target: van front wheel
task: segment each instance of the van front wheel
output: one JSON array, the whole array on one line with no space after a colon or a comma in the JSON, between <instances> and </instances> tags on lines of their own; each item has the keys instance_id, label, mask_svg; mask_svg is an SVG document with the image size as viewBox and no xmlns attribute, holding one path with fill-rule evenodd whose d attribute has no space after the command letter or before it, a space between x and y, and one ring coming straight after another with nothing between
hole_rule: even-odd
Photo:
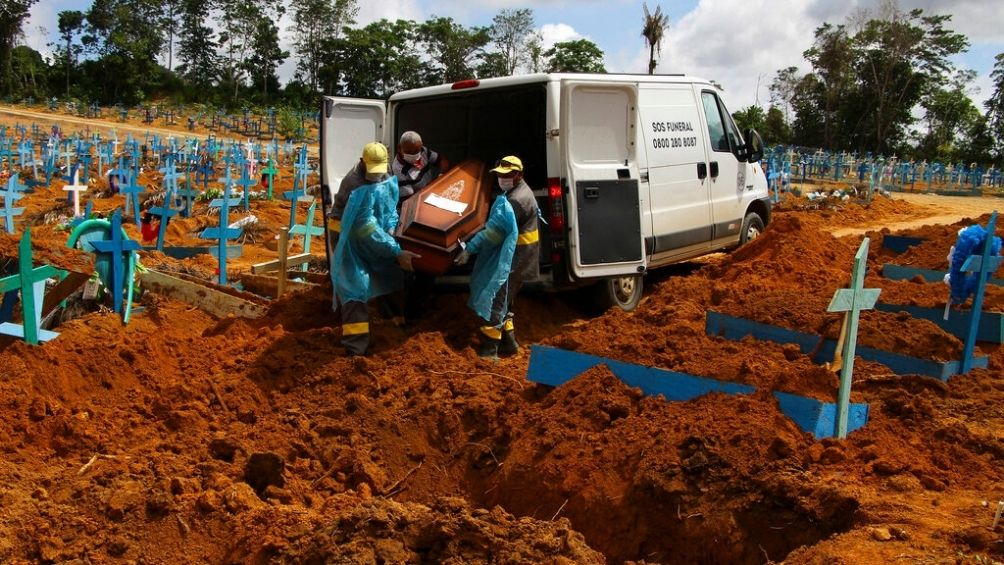
<instances>
[{"instance_id":1,"label":"van front wheel","mask_svg":"<svg viewBox=\"0 0 1004 565\"><path fill-rule=\"evenodd\" d=\"M625 311L632 311L640 302L643 292L643 279L641 275L630 275L628 276L606 279L600 282L595 286L597 305L604 310L615 306Z\"/></svg>"},{"instance_id":2,"label":"van front wheel","mask_svg":"<svg viewBox=\"0 0 1004 565\"><path fill-rule=\"evenodd\" d=\"M743 245L760 236L763 232L765 228L762 218L756 212L750 212L745 217L742 226L740 236L740 245Z\"/></svg>"}]
</instances>

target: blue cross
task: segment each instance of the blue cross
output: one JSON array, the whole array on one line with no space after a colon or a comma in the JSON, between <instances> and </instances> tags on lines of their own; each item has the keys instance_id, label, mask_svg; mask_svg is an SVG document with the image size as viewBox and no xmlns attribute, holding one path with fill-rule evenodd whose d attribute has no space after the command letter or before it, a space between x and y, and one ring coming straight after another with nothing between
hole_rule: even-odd
<instances>
[{"instance_id":1,"label":"blue cross","mask_svg":"<svg viewBox=\"0 0 1004 565\"><path fill-rule=\"evenodd\" d=\"M238 237L242 234L242 229L229 228L229 215L230 207L240 205L240 198L231 198L233 181L228 168L227 176L218 180L224 184L224 191L223 198L211 201L209 208L219 208L219 226L205 229L199 236L204 239L217 239L217 249L210 251L218 259L219 271L218 282L222 285L227 285L227 270L226 266L227 252L227 241Z\"/></svg>"},{"instance_id":2,"label":"blue cross","mask_svg":"<svg viewBox=\"0 0 1004 565\"><path fill-rule=\"evenodd\" d=\"M123 264L127 264L131 254L141 249L140 244L124 236L121 224L121 212L116 208L111 219L110 240L91 240L91 244L98 253L111 254L112 286L111 290L115 313L121 313L124 294L126 273Z\"/></svg>"},{"instance_id":3,"label":"blue cross","mask_svg":"<svg viewBox=\"0 0 1004 565\"><path fill-rule=\"evenodd\" d=\"M6 232L13 234L15 230L14 221L14 217L23 213L25 208L13 208L12 204L24 197L23 191L26 187L18 182L19 175L16 173L9 178L6 186L0 195L4 200L4 207L0 210L0 214L4 219Z\"/></svg>"},{"instance_id":4,"label":"blue cross","mask_svg":"<svg viewBox=\"0 0 1004 565\"><path fill-rule=\"evenodd\" d=\"M313 224L317 204L316 200L312 199L311 204L308 211L305 224L297 224L290 228L289 235L304 235L303 252L310 253L312 236L320 236L324 235L325 231L323 227L315 227ZM301 266L303 271L307 271L309 267L308 263Z\"/></svg>"},{"instance_id":5,"label":"blue cross","mask_svg":"<svg viewBox=\"0 0 1004 565\"><path fill-rule=\"evenodd\" d=\"M126 169L126 181L120 187L119 192L125 195L126 200L125 207L128 211L131 201L134 220L138 226L140 222L140 198L145 192L144 187L136 182L137 178L133 171Z\"/></svg>"},{"instance_id":6,"label":"blue cross","mask_svg":"<svg viewBox=\"0 0 1004 565\"><path fill-rule=\"evenodd\" d=\"M866 237L862 242L855 256L851 280L851 287L838 289L835 293L828 307L828 312L845 312L843 348L841 352L842 360L837 408L836 436L841 439L846 438L848 425L849 405L859 317L860 311L873 309L881 290L863 288L865 275L867 270L867 261L870 239Z\"/></svg>"},{"instance_id":7,"label":"blue cross","mask_svg":"<svg viewBox=\"0 0 1004 565\"><path fill-rule=\"evenodd\" d=\"M249 211L249 197L250 187L257 185L257 180L250 177L247 162L240 162L241 176L237 183L239 185L243 188L243 194L242 203L244 211Z\"/></svg>"},{"instance_id":8,"label":"blue cross","mask_svg":"<svg viewBox=\"0 0 1004 565\"><path fill-rule=\"evenodd\" d=\"M998 270L1002 262L1002 257L990 255L996 230L997 211L993 211L986 227L986 236L980 255L970 255L964 263L961 270L965 272L978 272L977 283L971 313L969 330L964 345L960 368L962 374L968 373L973 364L973 354L978 330L986 284L991 275Z\"/></svg>"}]
</instances>

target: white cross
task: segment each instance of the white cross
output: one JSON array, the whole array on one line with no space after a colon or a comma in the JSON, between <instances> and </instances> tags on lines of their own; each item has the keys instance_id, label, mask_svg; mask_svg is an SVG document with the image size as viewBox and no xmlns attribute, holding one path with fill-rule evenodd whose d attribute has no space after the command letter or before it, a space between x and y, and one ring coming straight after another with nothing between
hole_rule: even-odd
<instances>
[{"instance_id":1,"label":"white cross","mask_svg":"<svg viewBox=\"0 0 1004 565\"><path fill-rule=\"evenodd\" d=\"M88 185L79 184L79 170L74 171L73 184L64 186L63 191L73 191L74 211L74 216L80 216L80 192L88 190Z\"/></svg>"}]
</instances>

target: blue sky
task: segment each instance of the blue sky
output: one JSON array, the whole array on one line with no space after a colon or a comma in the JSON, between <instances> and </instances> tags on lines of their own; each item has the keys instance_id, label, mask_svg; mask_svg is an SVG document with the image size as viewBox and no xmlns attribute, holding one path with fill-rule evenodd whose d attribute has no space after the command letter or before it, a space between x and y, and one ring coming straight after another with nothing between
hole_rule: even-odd
<instances>
[{"instance_id":1,"label":"blue sky","mask_svg":"<svg viewBox=\"0 0 1004 565\"><path fill-rule=\"evenodd\" d=\"M691 0L648 1L650 10L661 4L670 21L657 72L692 74L721 82L732 111L757 102L766 107L769 95L767 87L778 69L793 65L809 70L801 53L811 45L813 30L823 22L846 23L849 17L863 10L877 11L881 0ZM424 20L432 16L449 16L465 25L488 25L499 9L531 7L546 43L584 37L596 43L605 53L608 72L646 72L648 51L640 34L643 13L641 0L520 0L359 0L359 24L365 24L382 18ZM957 58L958 66L978 71L973 98L981 105L991 92L989 75L995 55L1004 51L1004 0L899 0L901 9L921 8L929 13L952 14L951 27L971 38L971 50ZM91 0L40 0L32 9L32 18L25 27L27 44L44 52L49 41L42 36L37 26L44 26L52 36L56 30L56 13L69 9L87 9ZM282 79L292 75L292 62L279 69ZM280 25L288 42L288 24Z\"/></svg>"}]
</instances>

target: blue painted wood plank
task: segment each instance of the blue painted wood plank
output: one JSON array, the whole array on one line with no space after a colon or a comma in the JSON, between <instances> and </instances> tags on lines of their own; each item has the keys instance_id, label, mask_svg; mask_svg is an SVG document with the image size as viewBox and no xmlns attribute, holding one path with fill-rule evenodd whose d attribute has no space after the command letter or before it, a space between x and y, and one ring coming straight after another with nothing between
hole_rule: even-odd
<instances>
[{"instance_id":1,"label":"blue painted wood plank","mask_svg":"<svg viewBox=\"0 0 1004 565\"><path fill-rule=\"evenodd\" d=\"M706 321L706 334L711 335L718 335L737 342L748 335L762 340L785 344L790 343L798 344L802 353L807 354L814 350L822 338L816 335L756 322L715 312L709 310ZM906 355L869 348L857 348L857 356L866 360L879 362L885 365L896 374L905 375L913 374L933 377L945 381L958 372L960 367L957 361L941 362L921 359ZM813 358L813 362L822 364L834 360L835 340L826 339ZM984 368L988 366L988 357L975 357L973 368Z\"/></svg>"},{"instance_id":2,"label":"blue painted wood plank","mask_svg":"<svg viewBox=\"0 0 1004 565\"><path fill-rule=\"evenodd\" d=\"M911 280L918 275L928 282L943 282L946 271L923 269L886 263L882 268L882 276L891 280ZM997 286L1004 286L1004 279L996 279L990 278L987 283Z\"/></svg>"},{"instance_id":3,"label":"blue painted wood plank","mask_svg":"<svg viewBox=\"0 0 1004 565\"><path fill-rule=\"evenodd\" d=\"M25 338L24 328L22 325L8 322L0 324L0 334L16 337L21 339ZM39 328L37 338L39 343L46 342L58 337L59 333Z\"/></svg>"},{"instance_id":4,"label":"blue painted wood plank","mask_svg":"<svg viewBox=\"0 0 1004 565\"><path fill-rule=\"evenodd\" d=\"M953 309L949 311L949 320L944 320L944 308L929 308L909 305L880 303L876 305L876 309L889 312L905 312L916 318L928 320L936 324L947 332L952 334L959 338L964 339L969 328L971 311L962 311ZM1004 343L1004 313L984 311L981 316L976 340L996 344Z\"/></svg>"},{"instance_id":5,"label":"blue painted wood plank","mask_svg":"<svg viewBox=\"0 0 1004 565\"><path fill-rule=\"evenodd\" d=\"M589 369L605 363L614 374L629 386L639 388L646 394L664 396L667 400L684 401L713 392L719 392L727 394L748 394L755 391L755 387L746 385L693 376L692 375L627 363L592 355L543 346L533 345L531 349L531 357L527 377L530 381L555 386L565 383Z\"/></svg>"},{"instance_id":6,"label":"blue painted wood plank","mask_svg":"<svg viewBox=\"0 0 1004 565\"><path fill-rule=\"evenodd\" d=\"M721 392L727 394L750 394L757 390L753 386L700 377L678 372L632 364L597 356L538 345L532 345L527 377L532 382L554 386L560 386L588 370L599 365L606 365L610 371L627 385L641 389L643 393L653 396L660 395L668 401L685 401L713 392ZM837 405L787 393L775 392L781 411L795 422L803 431L812 433L818 438L835 437ZM848 432L861 428L868 421L868 404L850 404Z\"/></svg>"},{"instance_id":7,"label":"blue painted wood plank","mask_svg":"<svg viewBox=\"0 0 1004 565\"><path fill-rule=\"evenodd\" d=\"M818 439L836 436L837 407L836 403L827 403L814 399L777 391L774 394L783 413L794 421L803 431L811 433ZM862 403L850 403L849 408L847 431L849 433L861 428L867 423L869 415L869 405Z\"/></svg>"}]
</instances>

